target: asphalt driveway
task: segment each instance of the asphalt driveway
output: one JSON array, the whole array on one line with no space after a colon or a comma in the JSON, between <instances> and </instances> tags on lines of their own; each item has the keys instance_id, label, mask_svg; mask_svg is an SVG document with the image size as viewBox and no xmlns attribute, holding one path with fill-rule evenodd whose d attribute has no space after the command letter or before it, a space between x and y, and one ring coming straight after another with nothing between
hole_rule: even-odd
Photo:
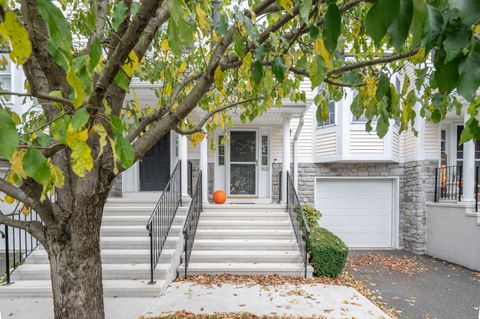
<instances>
[{"instance_id":1,"label":"asphalt driveway","mask_svg":"<svg viewBox=\"0 0 480 319\"><path fill-rule=\"evenodd\" d=\"M401 251L354 251L350 252L351 260L350 271L354 278L362 282L365 286L374 291L376 298L396 310L399 318L418 319L479 319L480 291L480 274L458 266L426 256L417 256L408 252Z\"/></svg>"}]
</instances>

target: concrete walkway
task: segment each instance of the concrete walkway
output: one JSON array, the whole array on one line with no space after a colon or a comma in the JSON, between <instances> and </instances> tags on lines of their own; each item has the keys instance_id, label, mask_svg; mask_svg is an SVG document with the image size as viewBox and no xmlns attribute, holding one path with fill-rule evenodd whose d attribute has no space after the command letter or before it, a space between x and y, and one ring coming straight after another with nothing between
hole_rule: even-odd
<instances>
[{"instance_id":1,"label":"concrete walkway","mask_svg":"<svg viewBox=\"0 0 480 319\"><path fill-rule=\"evenodd\" d=\"M377 319L389 317L362 295L352 288L341 286L311 285L287 285L266 287L258 285L235 285L231 284L209 285L202 285L185 282L178 282L172 284L161 297L156 300L153 305L145 315L146 319L177 311L186 311L201 314L226 313L233 312L246 312L258 315L294 316L336 318Z\"/></svg>"},{"instance_id":2,"label":"concrete walkway","mask_svg":"<svg viewBox=\"0 0 480 319\"><path fill-rule=\"evenodd\" d=\"M1 314L0 318L29 319L49 319L53 318L53 302L51 298L0 298L0 310ZM142 315L158 298L105 298L105 310L107 319L136 319Z\"/></svg>"}]
</instances>

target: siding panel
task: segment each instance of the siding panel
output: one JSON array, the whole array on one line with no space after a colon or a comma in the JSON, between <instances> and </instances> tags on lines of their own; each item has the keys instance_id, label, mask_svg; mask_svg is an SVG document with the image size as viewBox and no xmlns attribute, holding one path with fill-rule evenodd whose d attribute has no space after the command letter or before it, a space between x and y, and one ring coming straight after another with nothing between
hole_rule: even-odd
<instances>
[{"instance_id":1,"label":"siding panel","mask_svg":"<svg viewBox=\"0 0 480 319\"><path fill-rule=\"evenodd\" d=\"M378 137L375 132L369 133L363 130L350 130L350 154L384 154L384 140Z\"/></svg>"},{"instance_id":2,"label":"siding panel","mask_svg":"<svg viewBox=\"0 0 480 319\"><path fill-rule=\"evenodd\" d=\"M338 134L334 131L328 132L323 133L320 129L317 133L315 147L316 145L316 155L317 157L326 156L335 156L337 152L337 140L336 136Z\"/></svg>"}]
</instances>

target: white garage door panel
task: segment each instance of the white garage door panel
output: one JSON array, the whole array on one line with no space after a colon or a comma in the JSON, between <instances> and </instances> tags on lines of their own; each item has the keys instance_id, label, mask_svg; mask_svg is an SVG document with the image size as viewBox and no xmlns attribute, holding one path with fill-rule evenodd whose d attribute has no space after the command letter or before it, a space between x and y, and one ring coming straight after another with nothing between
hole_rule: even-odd
<instances>
[{"instance_id":1,"label":"white garage door panel","mask_svg":"<svg viewBox=\"0 0 480 319\"><path fill-rule=\"evenodd\" d=\"M317 179L316 190L316 206L322 212L321 225L339 236L350 248L392 248L393 184L392 179Z\"/></svg>"}]
</instances>

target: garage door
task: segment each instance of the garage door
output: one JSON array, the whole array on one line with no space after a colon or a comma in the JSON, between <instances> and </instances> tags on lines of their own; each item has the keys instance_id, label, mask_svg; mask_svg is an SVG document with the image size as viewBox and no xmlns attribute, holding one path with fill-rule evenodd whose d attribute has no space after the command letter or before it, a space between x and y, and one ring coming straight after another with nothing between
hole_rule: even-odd
<instances>
[{"instance_id":1,"label":"garage door","mask_svg":"<svg viewBox=\"0 0 480 319\"><path fill-rule=\"evenodd\" d=\"M393 187L393 180L389 179L317 179L315 205L322 212L321 225L336 234L351 248L392 248Z\"/></svg>"}]
</instances>

